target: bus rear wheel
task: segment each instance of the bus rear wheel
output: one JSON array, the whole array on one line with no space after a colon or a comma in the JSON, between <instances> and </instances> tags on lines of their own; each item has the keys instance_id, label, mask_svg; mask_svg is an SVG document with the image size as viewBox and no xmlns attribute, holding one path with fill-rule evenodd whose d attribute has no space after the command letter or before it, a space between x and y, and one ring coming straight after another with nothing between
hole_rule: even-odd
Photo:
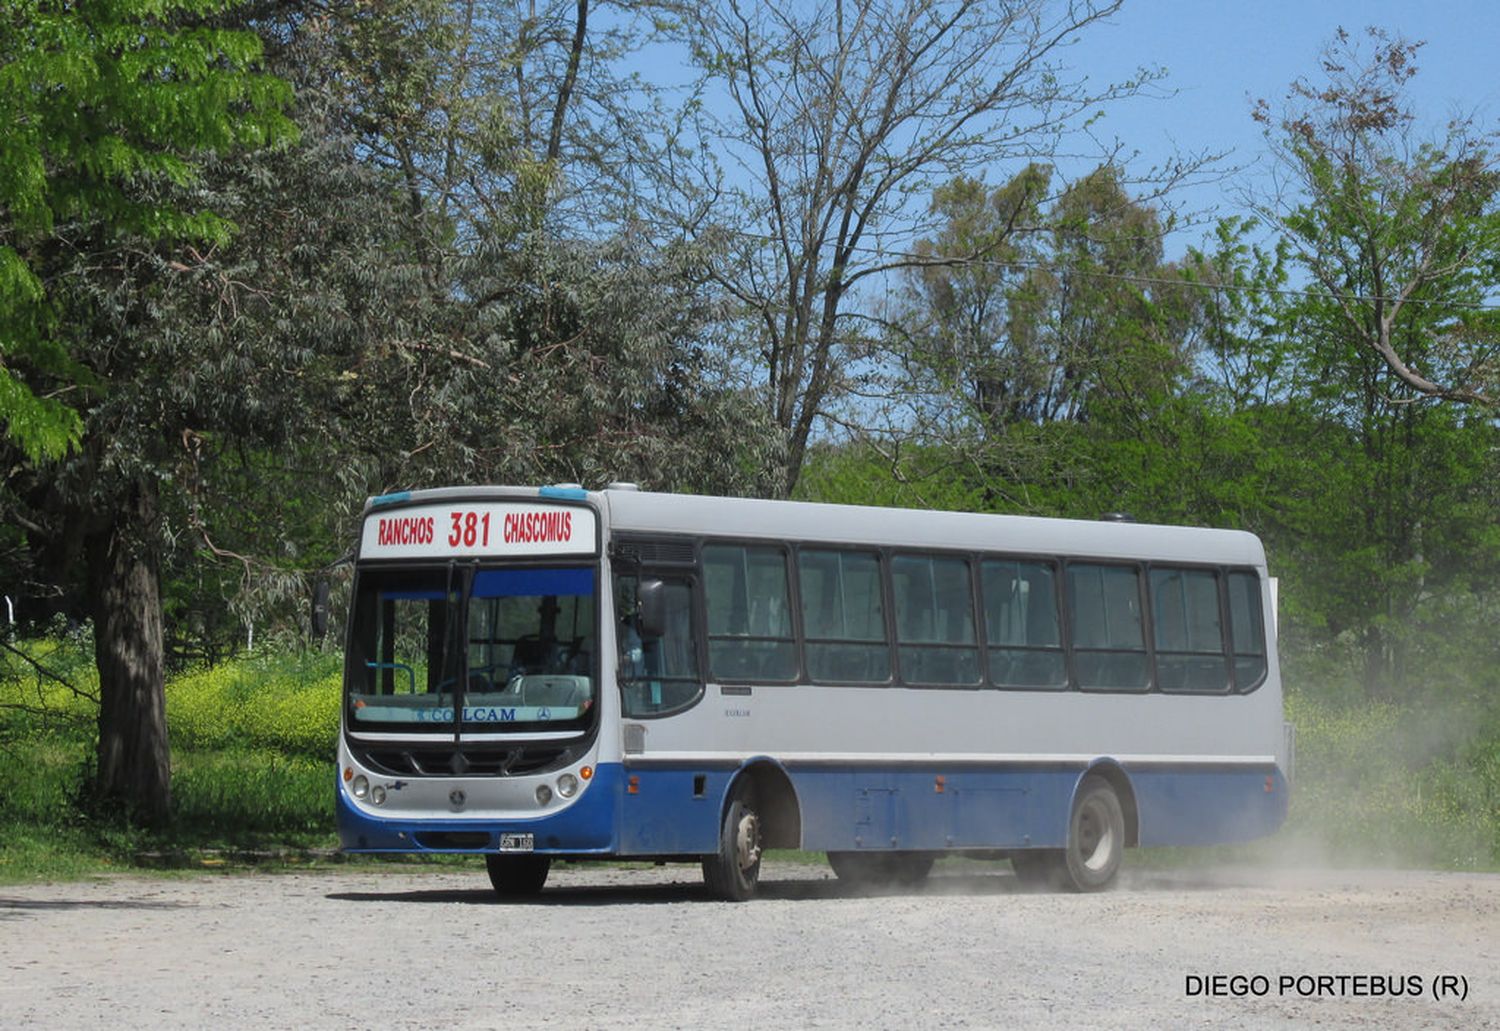
<instances>
[{"instance_id":1,"label":"bus rear wheel","mask_svg":"<svg viewBox=\"0 0 1500 1031\"><path fill-rule=\"evenodd\" d=\"M1070 821L1068 844L1063 853L1063 884L1067 889L1083 892L1103 890L1114 881L1122 864L1125 841L1125 824L1122 806L1113 786L1103 777L1091 776L1084 779L1076 797Z\"/></svg>"},{"instance_id":2,"label":"bus rear wheel","mask_svg":"<svg viewBox=\"0 0 1500 1031\"><path fill-rule=\"evenodd\" d=\"M486 858L487 872L494 891L502 898L519 898L535 895L541 891L548 877L551 860L549 856L495 854L487 854Z\"/></svg>"},{"instance_id":3,"label":"bus rear wheel","mask_svg":"<svg viewBox=\"0 0 1500 1031\"><path fill-rule=\"evenodd\" d=\"M1123 809L1113 786L1104 777L1088 776L1080 786L1070 815L1067 846L1062 850L1042 849L1018 851L1011 856L1012 867L1023 886L1034 889L1091 892L1106 889L1116 878L1122 863L1125 841L1125 823Z\"/></svg>"},{"instance_id":4,"label":"bus rear wheel","mask_svg":"<svg viewBox=\"0 0 1500 1031\"><path fill-rule=\"evenodd\" d=\"M705 858L702 863L703 877L708 888L715 897L725 901L746 901L754 895L757 886L763 848L762 824L753 799L747 795L736 794L728 804L721 827L719 853Z\"/></svg>"}]
</instances>

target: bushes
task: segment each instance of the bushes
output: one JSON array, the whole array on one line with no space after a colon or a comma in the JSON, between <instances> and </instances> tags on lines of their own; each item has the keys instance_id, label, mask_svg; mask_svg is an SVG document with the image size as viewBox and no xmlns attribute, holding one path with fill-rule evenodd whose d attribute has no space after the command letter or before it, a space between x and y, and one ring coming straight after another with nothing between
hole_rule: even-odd
<instances>
[{"instance_id":1,"label":"bushes","mask_svg":"<svg viewBox=\"0 0 1500 1031\"><path fill-rule=\"evenodd\" d=\"M341 666L337 654L317 653L305 655L282 655L233 660L211 668L192 671L173 678L166 689L168 727L174 752L181 750L259 749L266 752L315 758L331 764L337 737Z\"/></svg>"},{"instance_id":2,"label":"bushes","mask_svg":"<svg viewBox=\"0 0 1500 1031\"><path fill-rule=\"evenodd\" d=\"M1298 766L1285 838L1298 845L1316 848L1316 858L1340 865L1409 865L1467 869L1490 868L1500 862L1500 723L1476 724L1475 714L1450 707L1371 703L1345 707L1291 692L1287 699L1288 718L1298 727Z\"/></svg>"},{"instance_id":3,"label":"bushes","mask_svg":"<svg viewBox=\"0 0 1500 1031\"><path fill-rule=\"evenodd\" d=\"M326 835L332 831L334 815L333 790L335 769L331 752L323 758L290 755L262 749L237 749L220 752L203 751L174 755L173 770L174 809L178 823L202 833L244 844L247 837Z\"/></svg>"},{"instance_id":4,"label":"bushes","mask_svg":"<svg viewBox=\"0 0 1500 1031\"><path fill-rule=\"evenodd\" d=\"M66 677L72 688L40 673L30 661L9 652L0 664L0 753L11 775L0 799L0 876L30 876L33 867L45 873L47 864L38 859L38 841L53 840L61 852L132 856L141 851L332 844L334 755L337 735L341 658L335 653L290 653L242 658L172 676L165 689L170 738L175 822L166 834L149 841L112 824L107 817L87 818L86 789L96 736L97 685L87 640L81 637L40 640L14 646L41 665Z\"/></svg>"}]
</instances>

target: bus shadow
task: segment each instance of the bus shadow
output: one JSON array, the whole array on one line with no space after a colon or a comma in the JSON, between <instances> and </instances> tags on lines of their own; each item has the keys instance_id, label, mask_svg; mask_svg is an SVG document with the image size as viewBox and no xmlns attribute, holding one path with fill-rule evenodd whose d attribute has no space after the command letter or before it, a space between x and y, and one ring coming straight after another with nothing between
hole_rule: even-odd
<instances>
[{"instance_id":1,"label":"bus shadow","mask_svg":"<svg viewBox=\"0 0 1500 1031\"><path fill-rule=\"evenodd\" d=\"M577 869L564 869L536 896L504 899L491 891L482 873L476 873L473 887L418 888L387 891L345 891L326 894L328 900L355 903L458 904L480 906L560 906L665 905L692 902L719 902L686 866L680 879L648 881L651 873L625 870L608 872L609 883L576 883ZM856 885L827 876L791 876L781 872L761 878L756 898L778 901L826 901L959 896L978 897L1048 895L1058 892L1024 884L1006 866L995 870L939 871L916 885ZM1181 892L1198 893L1261 886L1264 879L1245 869L1181 868L1126 871L1113 891L1131 893ZM597 882L597 873L581 874ZM642 880L631 880L639 872Z\"/></svg>"},{"instance_id":2,"label":"bus shadow","mask_svg":"<svg viewBox=\"0 0 1500 1031\"><path fill-rule=\"evenodd\" d=\"M328 900L357 903L389 903L542 906L656 905L689 902L719 903L702 882L686 880L663 883L570 884L565 881L548 885L538 896L519 898L501 898L483 884L482 877L475 888L420 889L392 891L351 891L328 893ZM762 879L757 890L757 899L787 901L834 901L846 899L899 898L1029 894L1028 890L1008 873L935 876L922 884L907 886L861 886L826 878L784 878Z\"/></svg>"},{"instance_id":3,"label":"bus shadow","mask_svg":"<svg viewBox=\"0 0 1500 1031\"><path fill-rule=\"evenodd\" d=\"M0 918L11 917L27 911L39 912L85 910L118 910L141 911L193 908L195 904L165 900L99 899L20 899L0 897Z\"/></svg>"}]
</instances>

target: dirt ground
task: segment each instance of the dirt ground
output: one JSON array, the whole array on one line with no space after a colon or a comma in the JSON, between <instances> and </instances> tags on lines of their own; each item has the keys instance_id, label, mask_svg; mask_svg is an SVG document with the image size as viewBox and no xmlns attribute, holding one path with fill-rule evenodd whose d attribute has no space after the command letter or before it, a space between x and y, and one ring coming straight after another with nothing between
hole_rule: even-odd
<instances>
[{"instance_id":1,"label":"dirt ground","mask_svg":"<svg viewBox=\"0 0 1500 1031\"><path fill-rule=\"evenodd\" d=\"M1119 890L1088 896L1025 893L1004 864L943 864L925 888L872 894L851 891L819 866L770 863L760 899L740 905L709 901L693 867L559 866L540 898L524 903L499 903L482 873L358 868L325 872L112 879L85 883L0 887L0 1027L199 1028L203 1027L350 1028L1052 1027L1065 1023L1097 1028L1500 1027L1500 875L1228 869L1127 872Z\"/></svg>"}]
</instances>

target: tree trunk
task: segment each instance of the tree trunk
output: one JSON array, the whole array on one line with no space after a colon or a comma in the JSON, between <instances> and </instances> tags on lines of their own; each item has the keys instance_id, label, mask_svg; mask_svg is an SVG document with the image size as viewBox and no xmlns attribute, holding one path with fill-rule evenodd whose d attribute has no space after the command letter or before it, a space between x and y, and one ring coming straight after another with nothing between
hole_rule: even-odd
<instances>
[{"instance_id":1,"label":"tree trunk","mask_svg":"<svg viewBox=\"0 0 1500 1031\"><path fill-rule=\"evenodd\" d=\"M136 484L103 528L89 535L86 542L90 596L94 615L95 647L101 699L96 782L97 800L107 806L119 807L128 821L147 826L164 825L170 814L170 760L165 713L163 627L158 550L155 545L156 497L154 485Z\"/></svg>"}]
</instances>

